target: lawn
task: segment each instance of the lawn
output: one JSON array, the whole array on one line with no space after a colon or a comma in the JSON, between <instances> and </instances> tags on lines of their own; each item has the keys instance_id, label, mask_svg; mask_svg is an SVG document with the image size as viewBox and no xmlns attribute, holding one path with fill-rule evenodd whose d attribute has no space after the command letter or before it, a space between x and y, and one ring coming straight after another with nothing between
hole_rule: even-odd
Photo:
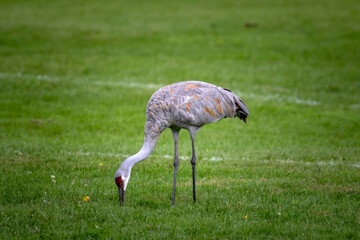
<instances>
[{"instance_id":1,"label":"lawn","mask_svg":"<svg viewBox=\"0 0 360 240\"><path fill-rule=\"evenodd\" d=\"M1 0L0 8L0 239L298 239L360 239L360 2L353 0L288 1L284 0L198 1L45 1ZM191 143L187 130L181 130L179 143L180 161L175 207L171 207L174 141L170 129L163 131L153 155L134 167L126 193L125 206L120 207L114 174L122 161L139 150L143 143L146 105L153 92L163 86L184 80L200 80L230 89L244 100L251 112L246 125L238 119L227 119L203 127L197 135L197 204L192 202Z\"/></svg>"}]
</instances>

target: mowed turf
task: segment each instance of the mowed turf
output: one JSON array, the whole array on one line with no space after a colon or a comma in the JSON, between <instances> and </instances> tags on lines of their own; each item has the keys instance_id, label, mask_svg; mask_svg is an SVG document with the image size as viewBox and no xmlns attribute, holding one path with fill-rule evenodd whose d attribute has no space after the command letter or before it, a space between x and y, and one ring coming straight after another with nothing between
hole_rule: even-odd
<instances>
[{"instance_id":1,"label":"mowed turf","mask_svg":"<svg viewBox=\"0 0 360 240\"><path fill-rule=\"evenodd\" d=\"M238 1L0 1L0 239L174 239L358 239L360 235L360 46L360 5L358 1L323 0L317 1ZM120 208L117 189L113 179L115 171L126 157L137 152L143 144L146 104L152 93L162 86L184 80L200 80L228 88L243 98L251 112L246 125L237 119L227 119L204 127L197 135L197 204L192 202L191 157L191 141L186 129L180 132L179 152L181 157L175 206L171 207L173 168L173 142L170 130L163 131L153 155L135 166L127 189L125 205Z\"/></svg>"}]
</instances>

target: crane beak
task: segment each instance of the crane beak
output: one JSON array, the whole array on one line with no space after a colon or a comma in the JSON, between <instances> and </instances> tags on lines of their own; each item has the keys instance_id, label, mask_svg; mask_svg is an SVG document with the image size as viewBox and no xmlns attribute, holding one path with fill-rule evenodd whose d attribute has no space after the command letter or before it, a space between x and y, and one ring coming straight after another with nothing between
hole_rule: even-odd
<instances>
[{"instance_id":1,"label":"crane beak","mask_svg":"<svg viewBox=\"0 0 360 240\"><path fill-rule=\"evenodd\" d=\"M125 199L125 192L123 188L119 187L118 186L119 194L120 205L121 207L124 203Z\"/></svg>"}]
</instances>

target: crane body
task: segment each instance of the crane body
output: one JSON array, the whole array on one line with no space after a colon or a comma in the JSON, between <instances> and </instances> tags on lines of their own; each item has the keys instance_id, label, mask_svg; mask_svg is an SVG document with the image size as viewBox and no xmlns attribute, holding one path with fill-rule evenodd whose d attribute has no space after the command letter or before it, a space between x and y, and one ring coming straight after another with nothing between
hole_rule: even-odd
<instances>
[{"instance_id":1,"label":"crane body","mask_svg":"<svg viewBox=\"0 0 360 240\"><path fill-rule=\"evenodd\" d=\"M153 94L148 103L146 109L146 118L144 143L139 152L123 161L115 175L115 181L119 190L120 206L124 203L125 197L125 193L130 176L132 167L137 163L145 159L151 154L155 147L161 132L168 128L172 130L175 148L173 192L172 205L174 205L175 197L177 170L179 165L178 148L178 143L179 133L181 129L186 129L189 131L192 143L192 156L191 160L193 176L193 199L196 203L195 175L196 163L197 159L195 149L195 136L197 132L203 125L219 121L224 118L231 118L238 117L246 123L249 112L244 102L236 95L229 90L208 83L197 81L186 81L172 84L161 88Z\"/></svg>"}]
</instances>

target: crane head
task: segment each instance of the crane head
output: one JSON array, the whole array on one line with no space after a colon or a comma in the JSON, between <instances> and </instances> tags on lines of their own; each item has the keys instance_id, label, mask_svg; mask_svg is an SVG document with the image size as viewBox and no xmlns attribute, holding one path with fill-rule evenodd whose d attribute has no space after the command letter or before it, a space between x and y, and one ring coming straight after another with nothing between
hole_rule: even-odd
<instances>
[{"instance_id":1,"label":"crane head","mask_svg":"<svg viewBox=\"0 0 360 240\"><path fill-rule=\"evenodd\" d=\"M121 207L124 203L125 198L125 194L124 181L122 176L115 178L115 182L118 187L119 193L120 205Z\"/></svg>"},{"instance_id":2,"label":"crane head","mask_svg":"<svg viewBox=\"0 0 360 240\"><path fill-rule=\"evenodd\" d=\"M121 164L121 165L115 174L115 182L118 188L119 192L120 205L121 207L124 203L125 199L125 193L130 177L131 171L131 167L125 164Z\"/></svg>"}]
</instances>

